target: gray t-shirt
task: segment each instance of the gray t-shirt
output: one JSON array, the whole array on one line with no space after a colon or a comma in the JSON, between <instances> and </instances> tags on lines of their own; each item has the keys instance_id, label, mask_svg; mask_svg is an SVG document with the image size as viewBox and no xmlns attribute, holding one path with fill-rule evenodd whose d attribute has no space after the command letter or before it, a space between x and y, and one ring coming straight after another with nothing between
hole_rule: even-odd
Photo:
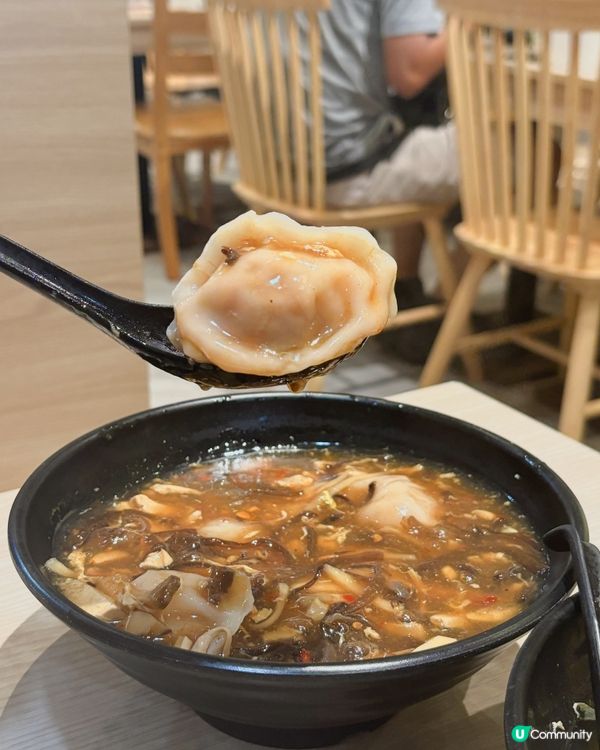
<instances>
[{"instance_id":1,"label":"gray t-shirt","mask_svg":"<svg viewBox=\"0 0 600 750\"><path fill-rule=\"evenodd\" d=\"M330 10L321 14L323 100L326 160L328 169L353 164L371 155L390 139L390 129L398 129L399 124L391 109L384 67L382 42L384 38L414 34L438 33L443 25L443 14L436 8L434 0L332 0Z\"/></svg>"}]
</instances>

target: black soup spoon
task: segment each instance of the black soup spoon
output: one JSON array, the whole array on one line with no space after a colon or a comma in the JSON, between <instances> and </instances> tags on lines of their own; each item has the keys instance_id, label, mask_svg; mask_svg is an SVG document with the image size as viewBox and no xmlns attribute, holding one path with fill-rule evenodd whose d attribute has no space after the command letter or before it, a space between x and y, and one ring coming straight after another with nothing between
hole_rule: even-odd
<instances>
[{"instance_id":1,"label":"black soup spoon","mask_svg":"<svg viewBox=\"0 0 600 750\"><path fill-rule=\"evenodd\" d=\"M274 376L266 376L228 372L210 363L193 361L172 345L165 332L175 315L172 307L142 303L116 295L77 276L8 238L0 235L0 270L18 281L82 317L150 364L171 374L195 383L204 389L212 387L231 388L254 388L286 384L292 386L326 373L353 352L296 373Z\"/></svg>"}]
</instances>

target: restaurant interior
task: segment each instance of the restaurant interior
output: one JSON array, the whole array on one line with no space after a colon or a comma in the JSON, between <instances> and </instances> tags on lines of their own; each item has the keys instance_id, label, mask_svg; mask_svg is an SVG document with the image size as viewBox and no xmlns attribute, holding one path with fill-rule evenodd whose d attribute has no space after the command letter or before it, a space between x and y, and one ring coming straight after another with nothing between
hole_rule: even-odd
<instances>
[{"instance_id":1,"label":"restaurant interior","mask_svg":"<svg viewBox=\"0 0 600 750\"><path fill-rule=\"evenodd\" d=\"M0 4L0 304L4 352L0 378L0 520L0 597L5 611L0 646L0 748L57 750L290 747L494 749L536 746L537 739L562 748L599 748L600 650L600 385L600 3L596 0L264 0L6 0ZM248 587L238 622L223 603L236 587ZM403 547L381 509L389 500L409 541ZM172 603L185 595L194 627L184 631ZM118 515L122 538L105 534L101 513ZM151 590L136 593L135 582L154 575ZM211 611L210 630L198 631L197 620ZM296 517L306 524L298 540L291 531ZM136 563L131 533L144 540ZM395 642L384 619L396 618ZM367 504L354 499L363 484Z\"/></svg>"}]
</instances>

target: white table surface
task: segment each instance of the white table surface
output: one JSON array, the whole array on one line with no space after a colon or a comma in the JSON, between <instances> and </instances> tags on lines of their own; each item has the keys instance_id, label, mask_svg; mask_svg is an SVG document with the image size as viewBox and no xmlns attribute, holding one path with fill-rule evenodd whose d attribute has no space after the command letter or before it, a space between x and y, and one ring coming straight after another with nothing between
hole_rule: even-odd
<instances>
[{"instance_id":1,"label":"white table surface","mask_svg":"<svg viewBox=\"0 0 600 750\"><path fill-rule=\"evenodd\" d=\"M189 709L146 688L120 672L91 647L41 607L21 583L9 559L5 531L0 538L0 749L7 750L250 750L255 746L227 737L203 722ZM502 719L503 700L508 674L519 645L513 643L474 677L446 693L409 708L370 735L356 735L336 747L346 750L459 750L503 750ZM461 384L450 383L398 395L395 400L426 407L470 421L512 440L549 464L574 491L586 512L592 541L600 542L600 454ZM0 493L0 525L5 529L9 508L16 491Z\"/></svg>"}]
</instances>

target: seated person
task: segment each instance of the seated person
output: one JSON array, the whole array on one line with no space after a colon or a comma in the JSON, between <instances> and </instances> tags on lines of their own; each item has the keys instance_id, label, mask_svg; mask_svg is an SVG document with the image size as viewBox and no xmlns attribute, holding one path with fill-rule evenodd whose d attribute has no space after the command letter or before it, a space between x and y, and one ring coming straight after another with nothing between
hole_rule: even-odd
<instances>
[{"instance_id":1,"label":"seated person","mask_svg":"<svg viewBox=\"0 0 600 750\"><path fill-rule=\"evenodd\" d=\"M409 131L396 112L391 94L409 99L417 95L444 69L446 48L443 16L430 0L332 0L331 8L320 16L322 36L323 103L328 184L327 199L331 206L374 205L393 202L455 202L458 198L458 164L453 123L437 127L418 126ZM401 228L396 232L394 254L398 264L398 295L400 307L411 307L426 302L418 275L422 233L420 225Z\"/></svg>"}]
</instances>

